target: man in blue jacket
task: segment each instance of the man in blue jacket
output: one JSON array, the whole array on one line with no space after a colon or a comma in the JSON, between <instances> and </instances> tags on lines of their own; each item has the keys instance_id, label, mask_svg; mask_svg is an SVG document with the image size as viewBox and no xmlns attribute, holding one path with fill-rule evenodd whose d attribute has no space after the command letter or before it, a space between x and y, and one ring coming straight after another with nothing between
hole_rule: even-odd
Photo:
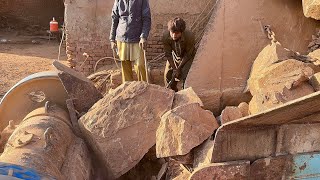
<instances>
[{"instance_id":1,"label":"man in blue jacket","mask_svg":"<svg viewBox=\"0 0 320 180\"><path fill-rule=\"evenodd\" d=\"M114 51L118 51L119 59L121 60L122 70L122 82L133 80L132 66L131 62L134 61L134 66L137 76L138 81L146 81L146 69L144 61L144 50L146 50L146 45L149 32L151 28L151 16L149 4L149 0L115 0L114 5L112 11L112 22L110 35L111 47Z\"/></svg>"}]
</instances>

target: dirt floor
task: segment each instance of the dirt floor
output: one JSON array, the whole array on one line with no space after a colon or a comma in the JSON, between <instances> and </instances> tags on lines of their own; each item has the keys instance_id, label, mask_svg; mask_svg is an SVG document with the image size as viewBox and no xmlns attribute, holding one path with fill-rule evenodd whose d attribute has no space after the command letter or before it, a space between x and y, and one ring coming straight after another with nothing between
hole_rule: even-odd
<instances>
[{"instance_id":1,"label":"dirt floor","mask_svg":"<svg viewBox=\"0 0 320 180\"><path fill-rule=\"evenodd\" d=\"M49 41L47 36L22 36L12 33L0 33L0 98L15 84L22 79L27 76L34 73L38 72L52 70L56 69L51 65L53 61L58 58L59 44L58 40L51 40ZM65 65L66 61L65 46L62 46L60 59Z\"/></svg>"}]
</instances>

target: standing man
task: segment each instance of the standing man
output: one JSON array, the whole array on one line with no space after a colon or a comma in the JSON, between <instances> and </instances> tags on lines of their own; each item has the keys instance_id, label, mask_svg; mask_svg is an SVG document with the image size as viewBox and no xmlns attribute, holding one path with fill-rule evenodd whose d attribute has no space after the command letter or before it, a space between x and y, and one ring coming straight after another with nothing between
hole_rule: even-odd
<instances>
[{"instance_id":1,"label":"standing man","mask_svg":"<svg viewBox=\"0 0 320 180\"><path fill-rule=\"evenodd\" d=\"M115 0L114 5L112 11L112 22L110 35L111 47L114 52L117 52L121 61L122 69L122 81L133 81L133 77L132 66L131 61L134 61L134 66L138 81L146 81L146 71L144 55L146 48L148 35L151 28L151 16L149 4L149 0Z\"/></svg>"},{"instance_id":2,"label":"standing man","mask_svg":"<svg viewBox=\"0 0 320 180\"><path fill-rule=\"evenodd\" d=\"M169 86L172 90L178 91L177 84L177 80L182 80L184 85L185 81L190 68L192 64L195 51L195 39L193 33L186 29L186 24L184 20L178 17L176 17L168 22L168 31L164 33L162 40L164 45L165 57L167 60L164 77L166 86Z\"/></svg>"}]
</instances>

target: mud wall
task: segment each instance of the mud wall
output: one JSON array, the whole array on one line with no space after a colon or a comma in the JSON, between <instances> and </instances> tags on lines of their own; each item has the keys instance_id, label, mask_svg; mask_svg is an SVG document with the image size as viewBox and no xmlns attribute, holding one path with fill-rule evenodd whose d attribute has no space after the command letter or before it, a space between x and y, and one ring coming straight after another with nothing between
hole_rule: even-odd
<instances>
[{"instance_id":1,"label":"mud wall","mask_svg":"<svg viewBox=\"0 0 320 180\"><path fill-rule=\"evenodd\" d=\"M261 25L270 25L275 33L277 38L283 46L293 50L301 52L302 54L306 53L308 44L311 40L311 35L316 32L316 27L319 27L319 22L304 17L301 1L283 0L218 0L214 12L211 17L206 31L196 55L194 63L187 79L186 86L194 89L202 99L207 109L217 112L225 105L236 105L243 101L248 100L249 96L242 93L246 85L246 81L249 75L251 66L260 51L270 42L263 31Z\"/></svg>"},{"instance_id":2,"label":"mud wall","mask_svg":"<svg viewBox=\"0 0 320 180\"><path fill-rule=\"evenodd\" d=\"M109 36L111 20L111 11L114 1L112 0L104 1L106 0L65 0L66 14L65 14L67 30L67 50L68 60L74 61L76 64L76 70L88 74L92 73L94 66L98 59L108 56L108 57L112 57L112 52L110 49L109 40ZM163 52L162 45L160 41L163 32L166 28L167 21L171 18L179 15L187 21L187 25L191 26L208 2L213 0L163 0L159 1L155 0L150 0L150 4L152 15L152 29L148 40L147 59L151 60ZM108 64L112 64L113 60L105 60L99 63L98 67ZM84 52L88 53L90 57L85 62Z\"/></svg>"},{"instance_id":3,"label":"mud wall","mask_svg":"<svg viewBox=\"0 0 320 180\"><path fill-rule=\"evenodd\" d=\"M63 0L26 0L22 1L16 0L0 0L0 18L1 22L0 24L0 28L10 28L17 29L30 26L38 26L50 29L49 28L49 23L53 16L54 17L61 22L63 22L64 8Z\"/></svg>"}]
</instances>

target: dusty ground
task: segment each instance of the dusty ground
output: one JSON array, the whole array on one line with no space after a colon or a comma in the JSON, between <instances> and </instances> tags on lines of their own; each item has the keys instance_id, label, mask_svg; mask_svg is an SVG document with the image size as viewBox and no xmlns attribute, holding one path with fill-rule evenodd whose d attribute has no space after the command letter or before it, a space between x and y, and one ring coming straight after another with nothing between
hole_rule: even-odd
<instances>
[{"instance_id":1,"label":"dusty ground","mask_svg":"<svg viewBox=\"0 0 320 180\"><path fill-rule=\"evenodd\" d=\"M0 98L16 83L25 77L29 75L34 73L43 71L54 70L54 68L51 64L54 59L55 61L58 57L59 42L56 40L50 40L52 41L45 40L46 36L42 37L20 36L13 34L0 33ZM64 63L66 63L66 56L63 45L61 49L62 55L61 53L60 59ZM39 44L33 44L32 40L37 41L35 42ZM3 41L7 41L6 43Z\"/></svg>"}]
</instances>

